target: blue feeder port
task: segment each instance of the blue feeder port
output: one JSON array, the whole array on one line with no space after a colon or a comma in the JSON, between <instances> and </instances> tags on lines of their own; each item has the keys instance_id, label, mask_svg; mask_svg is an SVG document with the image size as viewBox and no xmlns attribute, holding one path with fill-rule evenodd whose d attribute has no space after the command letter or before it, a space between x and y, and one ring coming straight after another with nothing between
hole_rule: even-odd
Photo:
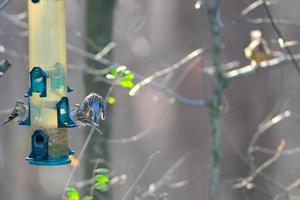
<instances>
[{"instance_id":1,"label":"blue feeder port","mask_svg":"<svg viewBox=\"0 0 300 200\"><path fill-rule=\"evenodd\" d=\"M69 155L73 155L74 153L72 150L68 149L65 151L65 155L57 155L53 156L53 152L52 154L50 153L49 155L49 139L50 141L49 135L44 131L39 129L35 131L34 132L32 136L32 151L28 157L25 159L29 161L29 164L43 166L49 166L62 165L69 164L70 162ZM59 148L63 148L65 147L61 147Z\"/></svg>"}]
</instances>

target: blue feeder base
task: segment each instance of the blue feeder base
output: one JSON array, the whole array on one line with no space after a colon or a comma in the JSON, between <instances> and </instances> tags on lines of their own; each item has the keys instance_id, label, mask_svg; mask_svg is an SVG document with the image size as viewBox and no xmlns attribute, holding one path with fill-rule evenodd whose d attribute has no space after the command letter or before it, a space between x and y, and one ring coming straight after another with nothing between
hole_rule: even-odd
<instances>
[{"instance_id":1,"label":"blue feeder base","mask_svg":"<svg viewBox=\"0 0 300 200\"><path fill-rule=\"evenodd\" d=\"M29 162L29 164L39 166L52 166L63 165L70 164L71 162L71 160L70 159L66 159L64 160L52 160L54 161L48 160L50 161L46 160L40 161L28 160Z\"/></svg>"},{"instance_id":2,"label":"blue feeder base","mask_svg":"<svg viewBox=\"0 0 300 200\"><path fill-rule=\"evenodd\" d=\"M70 149L68 151L69 156L62 156L62 157L55 160L46 160L48 159L41 160L37 160L32 157L32 154L31 154L25 159L30 163L28 164L39 166L51 166L66 165L71 163L71 160L69 158L70 155L74 155L74 151Z\"/></svg>"}]
</instances>

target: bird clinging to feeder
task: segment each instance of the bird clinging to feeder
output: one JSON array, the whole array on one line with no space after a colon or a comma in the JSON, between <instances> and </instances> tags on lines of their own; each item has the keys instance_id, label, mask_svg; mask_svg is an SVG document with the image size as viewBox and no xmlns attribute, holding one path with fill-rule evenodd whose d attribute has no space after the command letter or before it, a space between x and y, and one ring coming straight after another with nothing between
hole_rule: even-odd
<instances>
[{"instance_id":1,"label":"bird clinging to feeder","mask_svg":"<svg viewBox=\"0 0 300 200\"><path fill-rule=\"evenodd\" d=\"M70 108L70 115L71 119L75 122L77 126L82 127L80 126L85 126L89 124L92 124L92 120L91 113L89 112L83 112L81 108L80 104L76 104Z\"/></svg>"},{"instance_id":2,"label":"bird clinging to feeder","mask_svg":"<svg viewBox=\"0 0 300 200\"><path fill-rule=\"evenodd\" d=\"M26 105L21 101L17 101L15 108L3 125L11 121L16 120L21 125L29 127L31 134L31 152L26 159L30 164L35 165L51 166L69 164L74 153L68 146L68 136L67 129L70 128L78 127L77 122L86 118L93 126L98 126L99 118L104 119L105 112L104 107L104 101L102 97L96 93L92 93L85 98L82 106L76 105L70 114L68 94L73 91L67 84L66 30L65 17L65 0L27 0L28 4L28 21L29 49L29 90L25 96L27 100ZM76 111L83 111L81 114Z\"/></svg>"},{"instance_id":3,"label":"bird clinging to feeder","mask_svg":"<svg viewBox=\"0 0 300 200\"><path fill-rule=\"evenodd\" d=\"M87 96L86 96L83 102L81 109L84 113L91 113L92 119L92 124L97 127L100 120L100 119L103 120L105 119L105 103L103 97L95 93L91 93Z\"/></svg>"},{"instance_id":4,"label":"bird clinging to feeder","mask_svg":"<svg viewBox=\"0 0 300 200\"><path fill-rule=\"evenodd\" d=\"M262 34L260 30L254 30L250 32L251 40L250 44L244 49L244 53L247 58L251 61L251 65L257 65L261 62L268 60L271 58L271 52L266 41L262 38Z\"/></svg>"},{"instance_id":5,"label":"bird clinging to feeder","mask_svg":"<svg viewBox=\"0 0 300 200\"><path fill-rule=\"evenodd\" d=\"M84 126L88 124L95 126L99 126L99 123L100 119L103 120L105 119L105 112L106 114L105 103L103 97L93 92L84 98L82 105L78 104L76 104L70 108L70 115L71 119L75 122L77 126Z\"/></svg>"},{"instance_id":6,"label":"bird clinging to feeder","mask_svg":"<svg viewBox=\"0 0 300 200\"><path fill-rule=\"evenodd\" d=\"M77 104L76 104L70 108L70 117L75 123L77 127L92 126L98 133L102 134L102 132L95 126L99 126L99 123L100 119L103 120L105 119L105 106L104 99L99 95L95 93L90 93L84 100L82 104L83 105Z\"/></svg>"},{"instance_id":7,"label":"bird clinging to feeder","mask_svg":"<svg viewBox=\"0 0 300 200\"><path fill-rule=\"evenodd\" d=\"M20 100L19 99L16 103L15 107L9 116L7 120L2 123L1 126L2 126L12 121L13 121L17 120L15 121L20 122L22 121L27 117L28 113L28 109L26 105Z\"/></svg>"}]
</instances>

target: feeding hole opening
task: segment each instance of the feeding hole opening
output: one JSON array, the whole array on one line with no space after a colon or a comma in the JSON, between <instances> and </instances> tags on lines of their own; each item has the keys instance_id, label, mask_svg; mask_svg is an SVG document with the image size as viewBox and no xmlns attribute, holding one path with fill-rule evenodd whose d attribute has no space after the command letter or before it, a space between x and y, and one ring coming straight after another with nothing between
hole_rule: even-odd
<instances>
[{"instance_id":1,"label":"feeding hole opening","mask_svg":"<svg viewBox=\"0 0 300 200\"><path fill-rule=\"evenodd\" d=\"M37 136L36 134L35 141L37 145L43 145L45 141L45 137L43 135L39 134Z\"/></svg>"}]
</instances>

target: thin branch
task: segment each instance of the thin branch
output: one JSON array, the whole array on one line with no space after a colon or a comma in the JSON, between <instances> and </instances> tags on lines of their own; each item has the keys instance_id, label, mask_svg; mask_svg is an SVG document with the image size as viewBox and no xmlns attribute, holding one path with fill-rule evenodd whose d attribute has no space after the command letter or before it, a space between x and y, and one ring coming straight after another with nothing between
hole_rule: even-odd
<instances>
[{"instance_id":1,"label":"thin branch","mask_svg":"<svg viewBox=\"0 0 300 200\"><path fill-rule=\"evenodd\" d=\"M207 105L207 101L203 99L192 99L185 97L181 95L180 95L173 90L166 86L158 83L154 81L153 81L149 83L149 85L157 89L167 95L173 98L177 102L185 105L197 107L202 107ZM138 80L144 80L145 78L140 75L135 73L137 81Z\"/></svg>"},{"instance_id":2,"label":"thin branch","mask_svg":"<svg viewBox=\"0 0 300 200\"><path fill-rule=\"evenodd\" d=\"M246 16L248 14L252 11L259 7L259 6L263 5L264 1L263 3L263 0L258 0L252 3L242 10L240 15L242 16ZM275 2L273 2L268 1L266 2L268 5L272 5L270 4Z\"/></svg>"},{"instance_id":3,"label":"thin branch","mask_svg":"<svg viewBox=\"0 0 300 200\"><path fill-rule=\"evenodd\" d=\"M271 149L259 146L253 146L252 149L252 153L257 152L259 152L271 155L277 154L275 153L277 152ZM282 151L281 155L290 155L299 154L300 152L300 147L296 148L293 148Z\"/></svg>"},{"instance_id":4,"label":"thin branch","mask_svg":"<svg viewBox=\"0 0 300 200\"><path fill-rule=\"evenodd\" d=\"M267 14L267 15L271 22L271 24L278 37L278 41L280 41L280 40L284 43L286 41L285 38L278 27L277 26L274 21L271 13L267 4L266 0L263 0L263 6ZM292 62L294 65L299 75L300 75L300 68L295 58L294 57L292 50L287 46L281 46L281 48L284 48L290 57Z\"/></svg>"},{"instance_id":5,"label":"thin branch","mask_svg":"<svg viewBox=\"0 0 300 200\"><path fill-rule=\"evenodd\" d=\"M95 59L99 60L103 58L105 56L110 52L111 52L112 49L116 47L116 46L115 42L111 42L109 43L100 51L95 55Z\"/></svg>"},{"instance_id":6,"label":"thin branch","mask_svg":"<svg viewBox=\"0 0 300 200\"><path fill-rule=\"evenodd\" d=\"M13 0L3 0L5 1L1 4L0 5L0 13L9 3Z\"/></svg>"},{"instance_id":7,"label":"thin branch","mask_svg":"<svg viewBox=\"0 0 300 200\"><path fill-rule=\"evenodd\" d=\"M76 187L80 189L85 186L90 185L92 185L95 181L95 179L93 178L86 180L78 182L77 184L76 182Z\"/></svg>"},{"instance_id":8,"label":"thin branch","mask_svg":"<svg viewBox=\"0 0 300 200\"><path fill-rule=\"evenodd\" d=\"M242 20L245 21L245 22L258 25L259 24L268 24L272 23L272 21L268 18L246 18ZM273 19L273 23L280 25L285 25L294 26L296 28L300 28L300 24L296 22L290 20L282 19L277 19L275 18Z\"/></svg>"},{"instance_id":9,"label":"thin branch","mask_svg":"<svg viewBox=\"0 0 300 200\"><path fill-rule=\"evenodd\" d=\"M141 199L145 199L148 197L152 196L153 193L159 191L162 187L170 182L172 177L175 172L182 164L186 162L187 158L199 152L200 150L201 149L197 148L193 150L188 152L183 155L167 170L161 177L157 182L150 184L153 186L153 190L152 191L148 190L143 193L140 195Z\"/></svg>"},{"instance_id":10,"label":"thin branch","mask_svg":"<svg viewBox=\"0 0 300 200\"><path fill-rule=\"evenodd\" d=\"M286 119L291 116L291 112L288 110L275 116L270 119L268 119L263 122L259 125L258 129L254 134L249 144L247 151L247 157L249 161L252 161L251 157L253 150L253 148L256 142L261 135L268 129L278 123L285 119Z\"/></svg>"},{"instance_id":11,"label":"thin branch","mask_svg":"<svg viewBox=\"0 0 300 200\"><path fill-rule=\"evenodd\" d=\"M300 178L299 178L296 180L288 186L287 187L286 189L289 193L291 191L300 185Z\"/></svg>"},{"instance_id":12,"label":"thin branch","mask_svg":"<svg viewBox=\"0 0 300 200\"><path fill-rule=\"evenodd\" d=\"M155 79L162 76L167 74L183 66L188 62L198 56L205 52L205 50L201 49L197 49L193 51L176 63L162 70L158 71L147 77L143 80L141 81L137 84L129 91L129 95L132 96L136 95L139 90L143 87L151 82Z\"/></svg>"},{"instance_id":13,"label":"thin branch","mask_svg":"<svg viewBox=\"0 0 300 200\"><path fill-rule=\"evenodd\" d=\"M300 60L300 54L294 54L292 57L288 55L283 55L276 58L261 62L259 65L248 65L241 67L237 69L231 70L227 72L224 72L224 76L227 80L231 81L242 77L253 75L260 71L263 71L268 69L277 67L281 67L294 59L296 60Z\"/></svg>"},{"instance_id":14,"label":"thin branch","mask_svg":"<svg viewBox=\"0 0 300 200\"><path fill-rule=\"evenodd\" d=\"M7 20L11 22L17 26L23 28L23 29L27 29L28 27L27 23L20 20L15 16L11 15L4 11L3 10L0 14L0 16L1 16Z\"/></svg>"},{"instance_id":15,"label":"thin branch","mask_svg":"<svg viewBox=\"0 0 300 200\"><path fill-rule=\"evenodd\" d=\"M161 152L157 151L153 153L152 153L148 159L147 162L141 171L138 175L134 182L133 183L124 195L121 200L126 200L128 196L137 184L145 172L146 170L149 166L151 162L155 155L157 155Z\"/></svg>"},{"instance_id":16,"label":"thin branch","mask_svg":"<svg viewBox=\"0 0 300 200\"><path fill-rule=\"evenodd\" d=\"M285 188L285 192L284 196L280 194L275 197L274 199L277 200L281 199L281 197L287 197L288 200L290 196L289 193L290 192L299 186L300 186L300 178L297 179Z\"/></svg>"},{"instance_id":17,"label":"thin branch","mask_svg":"<svg viewBox=\"0 0 300 200\"><path fill-rule=\"evenodd\" d=\"M244 178L238 183L233 185L233 188L236 189L245 187L249 184L265 169L270 166L280 157L282 152L286 145L286 141L284 140L282 140L278 147L275 155L268 160L266 161L254 170L248 177Z\"/></svg>"}]
</instances>

